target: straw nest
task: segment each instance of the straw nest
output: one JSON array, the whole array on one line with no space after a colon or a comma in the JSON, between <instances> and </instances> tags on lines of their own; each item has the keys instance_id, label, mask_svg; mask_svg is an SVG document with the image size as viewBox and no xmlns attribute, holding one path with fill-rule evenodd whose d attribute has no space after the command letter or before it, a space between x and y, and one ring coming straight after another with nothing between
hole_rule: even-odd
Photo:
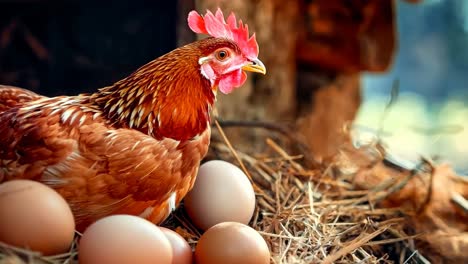
<instances>
[{"instance_id":1,"label":"straw nest","mask_svg":"<svg viewBox=\"0 0 468 264\"><path fill-rule=\"evenodd\" d=\"M468 181L456 175L445 165L437 166L427 159L421 159L421 163L410 171L391 161L380 144L373 142L357 148L350 143L344 146L335 157L312 168L306 168L302 163L303 156L289 154L275 141L267 137L265 140L267 151L260 153L253 151L240 151L233 148L219 126L221 133L213 137L208 159L224 159L241 167L251 180L257 195L257 206L250 225L262 235L271 249L271 263L439 263L455 261L459 263L468 262L468 207L464 198L468 195ZM42 257L37 253L0 244L0 263L77 263L76 240L69 253L57 256ZM186 215L182 206L163 224L175 230L195 246L201 234Z\"/></svg>"}]
</instances>

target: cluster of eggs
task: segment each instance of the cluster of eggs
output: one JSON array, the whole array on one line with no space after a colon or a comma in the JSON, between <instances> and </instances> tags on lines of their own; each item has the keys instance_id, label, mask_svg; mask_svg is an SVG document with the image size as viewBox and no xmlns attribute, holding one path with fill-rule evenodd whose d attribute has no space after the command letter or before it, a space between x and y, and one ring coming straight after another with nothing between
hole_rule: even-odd
<instances>
[{"instance_id":1,"label":"cluster of eggs","mask_svg":"<svg viewBox=\"0 0 468 264\"><path fill-rule=\"evenodd\" d=\"M194 253L186 240L177 233L169 229L157 226L140 217L128 215L113 215L98 220L86 229L79 241L79 251L78 258L80 263L169 263L188 264L193 262L202 264L221 263L270 263L270 254L267 244L260 234L248 225L255 209L255 196L253 188L245 174L237 167L225 161L216 160L204 163L200 168L194 187L185 198L185 208L193 223L204 232L197 243ZM72 212L64 199L52 189L38 182L26 180L14 180L0 184L0 241L12 245L38 251L45 255L52 255L68 252L73 241L75 233L75 225Z\"/></svg>"}]
</instances>

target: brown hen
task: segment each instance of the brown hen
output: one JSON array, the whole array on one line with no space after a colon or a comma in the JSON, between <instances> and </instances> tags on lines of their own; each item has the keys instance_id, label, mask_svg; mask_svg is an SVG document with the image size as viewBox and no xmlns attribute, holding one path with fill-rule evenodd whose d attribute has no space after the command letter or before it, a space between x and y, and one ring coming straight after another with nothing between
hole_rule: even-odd
<instances>
[{"instance_id":1,"label":"brown hen","mask_svg":"<svg viewBox=\"0 0 468 264\"><path fill-rule=\"evenodd\" d=\"M226 21L219 9L215 15L208 11L203 18L193 10L188 17L189 26L194 32L208 34L209 37L176 49L146 64L127 77L108 87L103 88L92 94L48 98L23 89L5 86L0 87L0 182L19 178L37 180L55 189L67 200L75 216L78 230L82 230L91 223L104 216L120 213L138 215L157 223L162 222L179 203L193 185L200 162L207 152L210 140L210 110L216 99L217 90L227 94L243 84L246 78L245 71L265 73L265 68L258 58L258 47L254 36L249 38L247 27L237 22L233 13Z\"/></svg>"}]
</instances>

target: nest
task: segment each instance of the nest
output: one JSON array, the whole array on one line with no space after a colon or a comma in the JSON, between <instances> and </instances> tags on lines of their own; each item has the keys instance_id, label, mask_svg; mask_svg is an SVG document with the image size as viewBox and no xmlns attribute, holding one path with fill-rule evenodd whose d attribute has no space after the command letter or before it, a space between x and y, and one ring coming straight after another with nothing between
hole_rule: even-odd
<instances>
[{"instance_id":1,"label":"nest","mask_svg":"<svg viewBox=\"0 0 468 264\"><path fill-rule=\"evenodd\" d=\"M340 152L326 163L307 169L302 162L303 155L290 155L274 140L266 138L265 143L268 150L263 153L235 150L219 126L221 134L213 137L208 159L222 159L240 166L251 180L257 196L257 206L250 224L264 237L271 251L271 263L421 263L468 262L468 207L464 198L468 195L468 181L452 172L447 165L435 165L427 159L421 159L421 163L413 169L408 170L390 160L381 145L374 142L357 148L350 143L343 146ZM69 253L57 256L43 257L34 252L0 244L0 263L77 263L77 253L76 240ZM202 233L193 225L183 209L183 205L163 224L179 233L194 247Z\"/></svg>"}]
</instances>

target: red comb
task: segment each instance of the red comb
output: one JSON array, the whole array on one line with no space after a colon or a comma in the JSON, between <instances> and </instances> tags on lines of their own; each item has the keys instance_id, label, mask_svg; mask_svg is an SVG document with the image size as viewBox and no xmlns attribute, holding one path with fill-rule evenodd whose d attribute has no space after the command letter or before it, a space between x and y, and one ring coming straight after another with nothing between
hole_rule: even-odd
<instances>
[{"instance_id":1,"label":"red comb","mask_svg":"<svg viewBox=\"0 0 468 264\"><path fill-rule=\"evenodd\" d=\"M248 25L239 20L239 27L238 25L234 13L231 13L226 22L222 11L218 8L215 15L211 11L207 10L206 14L203 17L195 11L191 11L188 15L188 24L192 31L196 33L207 34L213 37L226 38L235 41L246 57L250 59L255 59L258 55L258 45L255 38L255 32L249 39Z\"/></svg>"}]
</instances>

